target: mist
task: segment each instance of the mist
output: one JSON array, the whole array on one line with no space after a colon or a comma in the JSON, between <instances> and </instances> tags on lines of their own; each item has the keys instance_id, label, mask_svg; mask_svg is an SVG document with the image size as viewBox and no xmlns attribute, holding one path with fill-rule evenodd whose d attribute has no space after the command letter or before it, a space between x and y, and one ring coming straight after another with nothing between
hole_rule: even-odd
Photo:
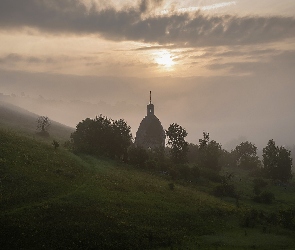
<instances>
[{"instance_id":1,"label":"mist","mask_svg":"<svg viewBox=\"0 0 295 250\"><path fill-rule=\"evenodd\" d=\"M88 117L93 118L97 115L102 114L114 119L124 118L131 127L134 136L141 120L146 114L146 106L149 100L149 91L152 90L152 101L155 106L155 114L160 120L165 129L172 123L177 123L184 127L188 133L187 141L197 143L203 131L209 132L212 138L222 144L225 148L230 149L236 146L236 142L240 140L249 140L260 148L264 147L269 139L273 139L283 145L293 145L295 140L293 131L295 126L295 116L293 110L295 103L294 97L295 87L290 78L281 83L278 78L265 76L261 77L254 76L202 77L179 78L175 77L143 78L83 76L31 73L1 71L1 90L4 101L14 104L37 114L49 116L49 118L74 128L79 122Z\"/></svg>"}]
</instances>

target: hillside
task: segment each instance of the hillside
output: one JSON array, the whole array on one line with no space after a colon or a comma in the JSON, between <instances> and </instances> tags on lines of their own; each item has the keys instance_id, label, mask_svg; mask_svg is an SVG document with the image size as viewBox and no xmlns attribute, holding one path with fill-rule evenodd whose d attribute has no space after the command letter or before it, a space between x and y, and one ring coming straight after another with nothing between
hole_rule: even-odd
<instances>
[{"instance_id":1,"label":"hillside","mask_svg":"<svg viewBox=\"0 0 295 250\"><path fill-rule=\"evenodd\" d=\"M36 122L39 115L33 113L12 104L6 102L0 101L0 127L5 128L13 129L23 133L27 135L35 135L36 133L37 122ZM71 134L74 130L73 128L66 126L55 121L51 121L51 125L49 131L51 139L54 138L58 138L58 140L65 141L69 139Z\"/></svg>"},{"instance_id":2,"label":"hillside","mask_svg":"<svg viewBox=\"0 0 295 250\"><path fill-rule=\"evenodd\" d=\"M168 249L172 248L181 249L276 249L280 248L291 249L294 244L293 232L278 226L267 226L267 233L263 230L263 225L252 221L253 226L245 228L241 226L247 217L251 222L253 215L251 204L237 207L233 200L223 200L214 197L206 190L206 186L195 186L182 183L174 183L175 187L171 189L171 180L165 176L159 176L109 160L98 159L83 155L77 156L62 148L55 150L48 142L40 141L0 129L0 168L1 184L0 243L3 249Z\"/></svg>"}]
</instances>

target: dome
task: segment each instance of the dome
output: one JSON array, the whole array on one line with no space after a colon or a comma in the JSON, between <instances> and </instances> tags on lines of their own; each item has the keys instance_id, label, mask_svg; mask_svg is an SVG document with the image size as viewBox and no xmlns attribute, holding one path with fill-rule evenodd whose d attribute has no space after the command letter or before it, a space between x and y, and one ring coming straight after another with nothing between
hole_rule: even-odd
<instances>
[{"instance_id":1,"label":"dome","mask_svg":"<svg viewBox=\"0 0 295 250\"><path fill-rule=\"evenodd\" d=\"M137 132L136 135L135 141L135 145L138 146L148 149L148 148L153 149L166 146L165 145L165 133L160 121L154 114L154 106L151 102L151 98L150 97L150 102L147 106L147 114L143 119L141 122Z\"/></svg>"}]
</instances>

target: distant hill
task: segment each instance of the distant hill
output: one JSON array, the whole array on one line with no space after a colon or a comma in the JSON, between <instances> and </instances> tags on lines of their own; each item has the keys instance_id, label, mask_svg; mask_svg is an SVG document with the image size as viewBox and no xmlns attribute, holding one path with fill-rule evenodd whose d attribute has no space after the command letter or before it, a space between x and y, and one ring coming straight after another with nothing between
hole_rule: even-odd
<instances>
[{"instance_id":1,"label":"distant hill","mask_svg":"<svg viewBox=\"0 0 295 250\"><path fill-rule=\"evenodd\" d=\"M37 118L40 116L36 114L22 108L6 102L0 101L0 127L16 130L30 135L35 135L37 131L36 129L37 125ZM70 138L70 134L74 131L74 128L69 127L60 123L51 120L51 125L49 129L49 133L51 138L56 138L59 140L67 140Z\"/></svg>"}]
</instances>

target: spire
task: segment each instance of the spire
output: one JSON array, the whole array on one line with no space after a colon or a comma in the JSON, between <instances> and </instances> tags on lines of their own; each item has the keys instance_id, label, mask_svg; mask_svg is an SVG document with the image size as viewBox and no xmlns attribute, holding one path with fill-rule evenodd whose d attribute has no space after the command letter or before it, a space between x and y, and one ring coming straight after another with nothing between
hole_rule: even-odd
<instances>
[{"instance_id":1,"label":"spire","mask_svg":"<svg viewBox=\"0 0 295 250\"><path fill-rule=\"evenodd\" d=\"M150 93L150 101L148 105L147 106L147 115L154 115L154 106L151 101L151 90Z\"/></svg>"},{"instance_id":2,"label":"spire","mask_svg":"<svg viewBox=\"0 0 295 250\"><path fill-rule=\"evenodd\" d=\"M151 90L150 92L150 105L151 103Z\"/></svg>"}]
</instances>

